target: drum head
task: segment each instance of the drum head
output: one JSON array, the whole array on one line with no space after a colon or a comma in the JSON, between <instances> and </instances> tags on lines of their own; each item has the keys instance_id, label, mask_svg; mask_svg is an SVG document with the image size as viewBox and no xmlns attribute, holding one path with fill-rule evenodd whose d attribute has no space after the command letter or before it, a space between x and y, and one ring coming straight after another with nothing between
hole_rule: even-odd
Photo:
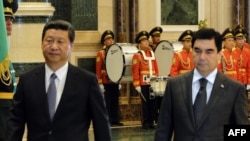
<instances>
[{"instance_id":1,"label":"drum head","mask_svg":"<svg viewBox=\"0 0 250 141\"><path fill-rule=\"evenodd\" d=\"M160 42L159 42L155 50L155 54L157 63L158 64L159 76L168 76L170 74L170 70L172 62L172 59L174 51L172 44L169 41L163 40Z\"/></svg>"},{"instance_id":2,"label":"drum head","mask_svg":"<svg viewBox=\"0 0 250 141\"><path fill-rule=\"evenodd\" d=\"M124 69L124 58L122 50L120 46L116 44L113 44L108 48L105 59L105 63L106 71L108 76L111 81L116 83L119 82L122 77Z\"/></svg>"}]
</instances>

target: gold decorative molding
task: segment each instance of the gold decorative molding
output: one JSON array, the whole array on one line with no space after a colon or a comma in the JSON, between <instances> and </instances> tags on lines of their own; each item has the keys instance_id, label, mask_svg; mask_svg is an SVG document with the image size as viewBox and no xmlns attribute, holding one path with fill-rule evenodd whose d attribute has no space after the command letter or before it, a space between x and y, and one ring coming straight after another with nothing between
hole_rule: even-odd
<instances>
[{"instance_id":1,"label":"gold decorative molding","mask_svg":"<svg viewBox=\"0 0 250 141\"><path fill-rule=\"evenodd\" d=\"M15 15L18 16L52 16L55 10L55 8L50 4L52 3L46 2L19 2L19 6L17 7L19 7Z\"/></svg>"},{"instance_id":2,"label":"gold decorative molding","mask_svg":"<svg viewBox=\"0 0 250 141\"><path fill-rule=\"evenodd\" d=\"M95 51L96 51L96 52L102 49L102 48L101 44L97 43L74 43L74 46L73 51L92 51L90 52Z\"/></svg>"},{"instance_id":3,"label":"gold decorative molding","mask_svg":"<svg viewBox=\"0 0 250 141\"><path fill-rule=\"evenodd\" d=\"M206 28L207 28L207 19L203 19L205 20L200 20L198 24L199 28L197 29Z\"/></svg>"}]
</instances>

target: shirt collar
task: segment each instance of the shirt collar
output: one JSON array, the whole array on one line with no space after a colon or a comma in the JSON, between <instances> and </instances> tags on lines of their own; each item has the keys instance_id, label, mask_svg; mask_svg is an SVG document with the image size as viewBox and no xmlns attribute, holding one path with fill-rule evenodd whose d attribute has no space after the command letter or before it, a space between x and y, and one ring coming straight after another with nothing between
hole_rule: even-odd
<instances>
[{"instance_id":1,"label":"shirt collar","mask_svg":"<svg viewBox=\"0 0 250 141\"><path fill-rule=\"evenodd\" d=\"M217 69L218 68L214 69L215 70L211 72L206 78L207 79L209 83L213 84L215 80L216 75L218 71ZM193 83L197 83L195 82L199 81L200 78L203 78L203 76L199 73L197 69L195 67L193 77Z\"/></svg>"},{"instance_id":2,"label":"shirt collar","mask_svg":"<svg viewBox=\"0 0 250 141\"><path fill-rule=\"evenodd\" d=\"M52 73L55 73L58 79L61 80L62 80L63 76L65 76L66 72L67 74L68 68L68 61L65 65L60 68L55 72L52 72L54 71L50 68L49 67L46 63L45 65L45 69L46 79L48 82Z\"/></svg>"}]
</instances>

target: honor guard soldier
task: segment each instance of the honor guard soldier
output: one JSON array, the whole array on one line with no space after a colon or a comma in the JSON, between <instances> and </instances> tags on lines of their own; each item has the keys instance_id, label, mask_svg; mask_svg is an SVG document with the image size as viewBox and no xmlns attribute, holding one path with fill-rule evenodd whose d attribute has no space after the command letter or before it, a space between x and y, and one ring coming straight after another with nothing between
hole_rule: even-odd
<instances>
[{"instance_id":1,"label":"honor guard soldier","mask_svg":"<svg viewBox=\"0 0 250 141\"><path fill-rule=\"evenodd\" d=\"M119 84L117 83L112 82L108 77L105 66L105 59L106 53L109 48L113 43L114 45L114 34L111 30L107 30L105 31L104 31L101 37L101 43L104 45L102 50L98 51L96 61L96 74L98 78L98 82L101 89L104 93L104 97L106 102L107 111L108 109L109 118L111 126L122 126L123 124L124 123L120 123L119 106L119 97L120 93L119 88Z\"/></svg>"},{"instance_id":2,"label":"honor guard soldier","mask_svg":"<svg viewBox=\"0 0 250 141\"><path fill-rule=\"evenodd\" d=\"M182 43L183 47L182 50L178 51L173 54L172 64L170 70L170 76L173 77L178 76L176 75L182 74L189 71L194 68L194 65L192 59L192 41L191 43L193 36L193 32L190 30L185 30L180 36L178 40L178 41Z\"/></svg>"},{"instance_id":3,"label":"honor guard soldier","mask_svg":"<svg viewBox=\"0 0 250 141\"><path fill-rule=\"evenodd\" d=\"M151 97L149 90L150 86L150 78L154 76L158 76L158 68L156 60L154 53L152 49L149 45L149 35L147 31L140 31L136 36L135 41L138 45L139 51L133 55L132 62L133 83L134 86L137 91L140 95L141 96L142 112L142 127L145 129L155 129L154 125L155 105L155 99Z\"/></svg>"},{"instance_id":4,"label":"honor guard soldier","mask_svg":"<svg viewBox=\"0 0 250 141\"><path fill-rule=\"evenodd\" d=\"M151 43L150 45L153 51L155 52L156 49L158 44L161 40L161 34L163 31L163 29L161 27L157 26L152 29L151 30L149 33L149 34L151 37L152 42ZM157 122L159 113L161 105L162 99L164 97L155 97L156 103L155 110L156 114L155 112L155 116L154 120L156 124Z\"/></svg>"},{"instance_id":5,"label":"honor guard soldier","mask_svg":"<svg viewBox=\"0 0 250 141\"><path fill-rule=\"evenodd\" d=\"M249 92L250 88L250 73L249 69L250 65L250 56L248 52L249 52L250 48L249 43L246 42L246 40L248 37L248 33L244 26L243 26L239 24L239 25L236 26L234 30L236 46L237 53L239 61L238 74L238 81L242 82L245 85L246 89L246 93L249 100L250 94ZM250 107L248 112L249 116L250 118ZM248 102L249 108L250 106L250 102Z\"/></svg>"},{"instance_id":6,"label":"honor guard soldier","mask_svg":"<svg viewBox=\"0 0 250 141\"><path fill-rule=\"evenodd\" d=\"M246 32L245 31L243 28L235 28L234 32L235 36L234 35L236 45L235 46L235 51L237 55L236 57L238 64L238 81L239 81L245 85L247 89L250 89L250 57L249 59L250 54L250 50L247 43L245 43Z\"/></svg>"},{"instance_id":7,"label":"honor guard soldier","mask_svg":"<svg viewBox=\"0 0 250 141\"><path fill-rule=\"evenodd\" d=\"M15 72L12 64L10 60L8 58L7 60L3 60L0 64L0 69L1 73L0 78L1 79L0 86L0 141L6 141L7 139L7 121L10 115L10 109L12 105L12 101L13 95L15 91L16 85ZM7 35L5 36L10 36L12 31L12 26L14 18L14 14L17 10L18 8L18 4L17 0L3 0L4 12L6 27ZM7 62L7 66L5 66L6 64ZM9 45L8 47L5 48L9 48Z\"/></svg>"},{"instance_id":8,"label":"honor guard soldier","mask_svg":"<svg viewBox=\"0 0 250 141\"><path fill-rule=\"evenodd\" d=\"M239 24L234 28L234 32L238 30L239 29L243 30L242 31L242 33L244 36L243 35L245 45L249 47L249 45L246 41L247 37L248 37L248 33L246 29L243 25Z\"/></svg>"},{"instance_id":9,"label":"honor guard soldier","mask_svg":"<svg viewBox=\"0 0 250 141\"><path fill-rule=\"evenodd\" d=\"M237 71L238 65L237 58L236 60L237 55L235 51L234 33L233 32L232 28L226 28L222 34L223 41L222 56L220 61L218 65L218 70L221 71L228 76L236 80L237 80Z\"/></svg>"},{"instance_id":10,"label":"honor guard soldier","mask_svg":"<svg viewBox=\"0 0 250 141\"><path fill-rule=\"evenodd\" d=\"M161 40L161 34L163 30L161 27L157 26L158 27L154 27L149 33L150 37L151 35L152 43L150 45L153 50L153 52L156 48L158 44Z\"/></svg>"}]
</instances>

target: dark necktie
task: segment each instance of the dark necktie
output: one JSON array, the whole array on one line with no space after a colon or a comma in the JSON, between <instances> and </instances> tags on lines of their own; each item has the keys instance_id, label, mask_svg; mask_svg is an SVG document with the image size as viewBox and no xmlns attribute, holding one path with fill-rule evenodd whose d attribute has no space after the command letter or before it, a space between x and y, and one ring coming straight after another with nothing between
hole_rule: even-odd
<instances>
[{"instance_id":1,"label":"dark necktie","mask_svg":"<svg viewBox=\"0 0 250 141\"><path fill-rule=\"evenodd\" d=\"M55 80L57 77L55 73L53 73L50 78L50 82L47 93L48 100L49 112L51 120L52 120L55 112L56 106L56 96L57 92L55 84Z\"/></svg>"},{"instance_id":2,"label":"dark necktie","mask_svg":"<svg viewBox=\"0 0 250 141\"><path fill-rule=\"evenodd\" d=\"M207 80L204 78L202 78L198 81L200 81L200 88L197 95L193 106L194 110L194 116L196 125L198 125L200 119L203 113L206 106L206 102L207 98L206 88Z\"/></svg>"}]
</instances>

